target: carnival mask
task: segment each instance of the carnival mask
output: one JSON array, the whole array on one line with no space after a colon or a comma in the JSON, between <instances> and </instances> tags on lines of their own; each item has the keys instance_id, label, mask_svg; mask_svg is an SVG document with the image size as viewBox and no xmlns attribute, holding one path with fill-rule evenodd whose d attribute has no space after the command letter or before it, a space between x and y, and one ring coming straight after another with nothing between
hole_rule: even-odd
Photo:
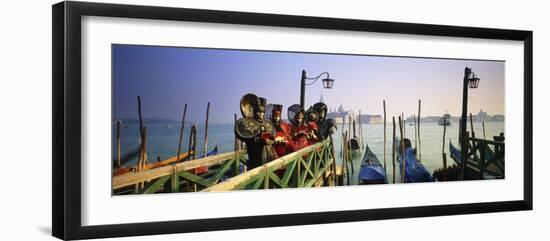
<instances>
[{"instance_id":1,"label":"carnival mask","mask_svg":"<svg viewBox=\"0 0 550 241\"><path fill-rule=\"evenodd\" d=\"M304 115L303 112L301 112L297 114L296 117L296 121L298 124L302 124L304 119Z\"/></svg>"},{"instance_id":2,"label":"carnival mask","mask_svg":"<svg viewBox=\"0 0 550 241\"><path fill-rule=\"evenodd\" d=\"M273 122L275 123L279 123L281 119L281 117L279 113L277 116L276 114L273 118Z\"/></svg>"},{"instance_id":3,"label":"carnival mask","mask_svg":"<svg viewBox=\"0 0 550 241\"><path fill-rule=\"evenodd\" d=\"M324 120L326 115L326 111L325 110L321 110L319 114L319 120Z\"/></svg>"},{"instance_id":4,"label":"carnival mask","mask_svg":"<svg viewBox=\"0 0 550 241\"><path fill-rule=\"evenodd\" d=\"M262 120L264 119L264 115L265 113L261 111L257 111L255 114L256 118Z\"/></svg>"}]
</instances>

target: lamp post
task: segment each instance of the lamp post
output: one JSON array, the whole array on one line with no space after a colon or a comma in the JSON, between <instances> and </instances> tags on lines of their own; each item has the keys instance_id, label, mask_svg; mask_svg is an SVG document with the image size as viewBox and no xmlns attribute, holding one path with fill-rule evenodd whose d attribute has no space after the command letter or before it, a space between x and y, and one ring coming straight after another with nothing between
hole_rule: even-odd
<instances>
[{"instance_id":1,"label":"lamp post","mask_svg":"<svg viewBox=\"0 0 550 241\"><path fill-rule=\"evenodd\" d=\"M467 160L466 156L468 151L467 142L468 144L468 137L466 125L467 125L467 116L468 94L468 89L470 88L474 89L478 87L480 79L472 72L470 68L466 67L465 69L463 81L463 94L462 113L460 121L460 129L459 140L461 144L461 179L464 180L465 171L467 163L466 164Z\"/></svg>"},{"instance_id":2,"label":"lamp post","mask_svg":"<svg viewBox=\"0 0 550 241\"><path fill-rule=\"evenodd\" d=\"M307 77L305 69L304 71L303 69L301 79L300 100L300 105L304 110L305 108L305 86L314 84L321 76L326 75L326 78L322 79L324 89L330 89L333 87L334 79L330 79L329 74L328 72L324 72L315 77L311 78ZM314 81L310 83L306 83L306 80L314 80Z\"/></svg>"}]
</instances>

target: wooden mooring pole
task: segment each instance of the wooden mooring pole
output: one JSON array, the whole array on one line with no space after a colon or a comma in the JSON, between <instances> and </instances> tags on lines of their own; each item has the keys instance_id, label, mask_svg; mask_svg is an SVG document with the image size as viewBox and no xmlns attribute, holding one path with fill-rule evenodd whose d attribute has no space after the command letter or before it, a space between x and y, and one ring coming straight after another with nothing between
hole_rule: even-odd
<instances>
[{"instance_id":1,"label":"wooden mooring pole","mask_svg":"<svg viewBox=\"0 0 550 241\"><path fill-rule=\"evenodd\" d=\"M191 161L192 160L196 159L196 153L197 127L198 126L194 125L191 128L189 142L189 144L188 153L192 153L192 155L189 155ZM196 192L197 190L197 185L198 184L194 183L193 186L194 191Z\"/></svg>"},{"instance_id":2,"label":"wooden mooring pole","mask_svg":"<svg viewBox=\"0 0 550 241\"><path fill-rule=\"evenodd\" d=\"M473 125L473 121L472 114L471 112L469 117L471 118L469 118L470 120L471 134L472 138L475 138L475 135Z\"/></svg>"},{"instance_id":3,"label":"wooden mooring pole","mask_svg":"<svg viewBox=\"0 0 550 241\"><path fill-rule=\"evenodd\" d=\"M418 114L416 117L417 121L418 121L416 129L417 129L418 137L418 146L416 150L418 153L418 162L421 162L422 160L422 143L419 141L423 138L420 138L420 118L421 120L420 113L420 108L422 105L422 101L420 100L418 100Z\"/></svg>"},{"instance_id":4,"label":"wooden mooring pole","mask_svg":"<svg viewBox=\"0 0 550 241\"><path fill-rule=\"evenodd\" d=\"M351 148L351 139L348 135L348 141L350 148L348 149L349 157L348 159L351 167L351 173L353 176L354 172L354 168L353 155Z\"/></svg>"},{"instance_id":5,"label":"wooden mooring pole","mask_svg":"<svg viewBox=\"0 0 550 241\"><path fill-rule=\"evenodd\" d=\"M362 125L361 114L361 110L359 110L358 124L359 126L359 134L361 150L365 149L364 141L362 133L363 132L362 129L363 129Z\"/></svg>"},{"instance_id":6,"label":"wooden mooring pole","mask_svg":"<svg viewBox=\"0 0 550 241\"><path fill-rule=\"evenodd\" d=\"M344 144L346 140L345 139L345 133L342 128L341 140L342 152L341 150L342 156L341 154L342 160L342 181L343 183L341 184L344 184L344 175L346 175L347 171L346 158L345 151L346 145Z\"/></svg>"},{"instance_id":7,"label":"wooden mooring pole","mask_svg":"<svg viewBox=\"0 0 550 241\"><path fill-rule=\"evenodd\" d=\"M345 133L342 127L341 140L341 149L342 167L342 186L344 183L344 177L346 170L345 165L346 161L344 153L345 153L345 144L344 146L345 140ZM343 123L342 126L343 128Z\"/></svg>"},{"instance_id":8,"label":"wooden mooring pole","mask_svg":"<svg viewBox=\"0 0 550 241\"><path fill-rule=\"evenodd\" d=\"M414 137L415 145L415 149L418 150L417 147L418 149L418 144L417 135L418 137L417 128L417 120L416 115L413 115L414 127Z\"/></svg>"},{"instance_id":9,"label":"wooden mooring pole","mask_svg":"<svg viewBox=\"0 0 550 241\"><path fill-rule=\"evenodd\" d=\"M393 130L392 147L392 158L393 176L393 182L395 185L396 181L396 170L395 163L396 159L395 155L396 147L395 143L396 135L396 129L395 116L392 117L393 123Z\"/></svg>"},{"instance_id":10,"label":"wooden mooring pole","mask_svg":"<svg viewBox=\"0 0 550 241\"><path fill-rule=\"evenodd\" d=\"M210 106L210 102L208 102L207 107L206 115L205 126L204 147L204 157L207 157L208 149L207 151L208 141L208 128L209 116Z\"/></svg>"},{"instance_id":11,"label":"wooden mooring pole","mask_svg":"<svg viewBox=\"0 0 550 241\"><path fill-rule=\"evenodd\" d=\"M401 153L401 165L402 169L401 176L401 183L405 183L405 172L406 164L405 151L404 134L402 126L402 120L400 116L399 118L399 123L400 135L400 139L401 139L399 148L402 149L399 151L403 151Z\"/></svg>"},{"instance_id":12,"label":"wooden mooring pole","mask_svg":"<svg viewBox=\"0 0 550 241\"><path fill-rule=\"evenodd\" d=\"M384 122L383 127L384 135L383 154L383 158L384 170L386 174L387 172L386 155L386 141L387 143L386 134L386 107L385 100L383 100L383 106Z\"/></svg>"},{"instance_id":13,"label":"wooden mooring pole","mask_svg":"<svg viewBox=\"0 0 550 241\"><path fill-rule=\"evenodd\" d=\"M143 140L143 123L141 105L141 97L139 96L137 96L138 106L138 113L139 125L140 143L139 157L137 162L136 167L137 171L140 172L141 170L142 165L142 161L141 156L142 156L142 152L143 144L142 146Z\"/></svg>"},{"instance_id":14,"label":"wooden mooring pole","mask_svg":"<svg viewBox=\"0 0 550 241\"><path fill-rule=\"evenodd\" d=\"M138 161L136 167L137 171L139 172L143 171L147 157L146 150L146 146L145 144L146 140L145 128L143 124L141 97L137 95L138 107L139 126L140 138L140 148ZM143 188L144 184L145 183L138 183L136 187L136 192L137 192L139 188Z\"/></svg>"},{"instance_id":15,"label":"wooden mooring pole","mask_svg":"<svg viewBox=\"0 0 550 241\"><path fill-rule=\"evenodd\" d=\"M443 170L444 175L444 181L447 181L447 162L445 150L445 144L446 126L446 118L444 118L443 129L443 137L442 154L443 165L444 171Z\"/></svg>"},{"instance_id":16,"label":"wooden mooring pole","mask_svg":"<svg viewBox=\"0 0 550 241\"><path fill-rule=\"evenodd\" d=\"M346 156L345 160L346 171L347 185L350 185L350 172L348 171L348 167L349 161L351 157L350 147L349 143L350 141L349 135L352 133L350 133L347 131L346 131L344 139L345 139L345 155L343 156Z\"/></svg>"},{"instance_id":17,"label":"wooden mooring pole","mask_svg":"<svg viewBox=\"0 0 550 241\"><path fill-rule=\"evenodd\" d=\"M482 122L482 127L484 139L486 139L485 125L483 120Z\"/></svg>"},{"instance_id":18,"label":"wooden mooring pole","mask_svg":"<svg viewBox=\"0 0 550 241\"><path fill-rule=\"evenodd\" d=\"M190 130L188 146L188 150L189 156L188 160L192 160L196 159L196 137L197 129L196 125L192 125Z\"/></svg>"},{"instance_id":19,"label":"wooden mooring pole","mask_svg":"<svg viewBox=\"0 0 550 241\"><path fill-rule=\"evenodd\" d=\"M141 145L141 149L140 158L141 162L140 171L144 171L146 165L147 159L147 149L146 145L147 133L147 127L145 126L144 125L142 133L143 135L143 139ZM144 182L141 182L140 184L140 188L144 188Z\"/></svg>"},{"instance_id":20,"label":"wooden mooring pole","mask_svg":"<svg viewBox=\"0 0 550 241\"><path fill-rule=\"evenodd\" d=\"M336 158L334 144L333 138L332 134L329 135L331 146L331 151L330 149L332 156L333 160L332 162L332 166L333 172L332 176L334 180L334 185L337 186L338 186L339 183L338 182L337 170L336 163Z\"/></svg>"},{"instance_id":21,"label":"wooden mooring pole","mask_svg":"<svg viewBox=\"0 0 550 241\"><path fill-rule=\"evenodd\" d=\"M181 161L180 160L181 147L183 138L184 130L184 125L186 116L187 108L187 102L184 106L184 110L183 112L182 119L180 127L179 139L177 153L177 162Z\"/></svg>"},{"instance_id":22,"label":"wooden mooring pole","mask_svg":"<svg viewBox=\"0 0 550 241\"><path fill-rule=\"evenodd\" d=\"M418 121L417 125L418 141L418 145L417 149L418 153L418 160L420 163L422 159L421 154L421 136L420 132L421 114L421 101L419 98L418 104L418 108L417 123Z\"/></svg>"},{"instance_id":23,"label":"wooden mooring pole","mask_svg":"<svg viewBox=\"0 0 550 241\"><path fill-rule=\"evenodd\" d=\"M345 120L345 116L342 117L341 130L342 134L341 149L341 156L343 159L344 155L344 149L345 143L344 145L345 141L344 136Z\"/></svg>"},{"instance_id":24,"label":"wooden mooring pole","mask_svg":"<svg viewBox=\"0 0 550 241\"><path fill-rule=\"evenodd\" d=\"M120 139L120 126L121 122L122 121L118 120L116 122L116 136L117 154L117 167L120 168L121 166L121 155L120 150L121 152Z\"/></svg>"},{"instance_id":25,"label":"wooden mooring pole","mask_svg":"<svg viewBox=\"0 0 550 241\"><path fill-rule=\"evenodd\" d=\"M240 149L239 139L235 136L234 141L234 150L236 151ZM237 115L235 112L234 117L234 126L236 125L237 121Z\"/></svg>"}]
</instances>

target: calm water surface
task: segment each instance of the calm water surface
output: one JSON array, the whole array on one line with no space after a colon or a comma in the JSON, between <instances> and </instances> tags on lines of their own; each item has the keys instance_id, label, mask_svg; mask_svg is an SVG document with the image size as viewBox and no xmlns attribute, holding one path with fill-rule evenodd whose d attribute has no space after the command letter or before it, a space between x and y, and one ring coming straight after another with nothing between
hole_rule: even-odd
<instances>
[{"instance_id":1,"label":"calm water surface","mask_svg":"<svg viewBox=\"0 0 550 241\"><path fill-rule=\"evenodd\" d=\"M180 125L150 124L147 127L147 150L149 161L154 161L158 156L163 160L176 155L178 146ZM443 166L441 157L443 141L443 127L435 123L421 123L420 134L422 163L432 172ZM208 150L212 150L216 144L219 149L218 153L228 152L233 150L235 138L232 124L209 125L208 142ZM363 140L378 157L381 163L384 159L384 124L362 124ZM126 153L136 149L139 144L139 133L137 125L121 129L121 154ZM392 126L390 122L386 127L387 140L386 147L386 158L388 174L388 179L391 183L392 177L391 150ZM486 122L485 127L485 135L488 140L504 131L504 122ZM458 146L458 123L454 123L450 126L447 125L445 151L447 154L449 141ZM342 126L338 124L338 130L333 136L337 158L337 163L341 163L341 146ZM197 156L203 155L204 143L204 125L198 125L197 136ZM404 131L405 137L410 139L414 147L415 139L415 128L406 124ZM362 155L357 155L353 160L355 172L352 178L352 183L357 183L357 176ZM182 152L187 151L188 147L190 125L186 125L183 139ZM482 122L473 122L476 137L483 137ZM132 159L125 165L130 166L135 165L137 159ZM344 131L349 131L347 123L344 127ZM448 165L453 163L452 159L448 158ZM116 148L112 155L114 160L116 153ZM397 137L399 137L399 127L397 126ZM359 137L359 131L355 134Z\"/></svg>"}]
</instances>

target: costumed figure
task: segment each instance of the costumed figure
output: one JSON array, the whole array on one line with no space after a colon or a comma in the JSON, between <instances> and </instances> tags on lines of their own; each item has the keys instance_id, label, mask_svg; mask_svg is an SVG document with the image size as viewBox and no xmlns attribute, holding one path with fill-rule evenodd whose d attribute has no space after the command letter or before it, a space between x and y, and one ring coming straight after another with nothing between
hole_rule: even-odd
<instances>
[{"instance_id":1,"label":"costumed figure","mask_svg":"<svg viewBox=\"0 0 550 241\"><path fill-rule=\"evenodd\" d=\"M334 119L326 119L327 109L327 105L322 102L317 102L319 103L314 104L312 108L316 110L318 114L317 125L319 129L318 138L321 140L327 139L331 134L335 133L337 129L336 122Z\"/></svg>"},{"instance_id":2,"label":"costumed figure","mask_svg":"<svg viewBox=\"0 0 550 241\"><path fill-rule=\"evenodd\" d=\"M293 152L308 146L313 142L317 140L317 138L313 130L311 130L305 122L305 114L303 110L299 104L294 104L288 108L288 117L290 122L292 123L291 128L291 140L286 144L287 153Z\"/></svg>"},{"instance_id":3,"label":"costumed figure","mask_svg":"<svg viewBox=\"0 0 550 241\"><path fill-rule=\"evenodd\" d=\"M319 129L317 124L318 118L318 112L314 109L311 106L305 113L305 115L306 123L309 129L313 134L308 139L310 145L314 144L320 140L319 137Z\"/></svg>"},{"instance_id":4,"label":"costumed figure","mask_svg":"<svg viewBox=\"0 0 550 241\"><path fill-rule=\"evenodd\" d=\"M287 142L291 140L290 132L291 134L291 129L290 124L282 120L282 110L283 106L278 104L270 104L267 108L268 113L270 113L269 119L272 123L275 129L275 135L273 147L278 157L282 157L282 156L286 155L286 146Z\"/></svg>"},{"instance_id":5,"label":"costumed figure","mask_svg":"<svg viewBox=\"0 0 550 241\"><path fill-rule=\"evenodd\" d=\"M237 138L245 143L247 147L248 160L247 165L248 170L250 170L266 163L277 157L272 147L274 141L275 129L271 122L264 119L266 99L264 98L260 98L253 94L247 94L242 97L240 104L243 117L236 122L235 129L235 133Z\"/></svg>"}]
</instances>

